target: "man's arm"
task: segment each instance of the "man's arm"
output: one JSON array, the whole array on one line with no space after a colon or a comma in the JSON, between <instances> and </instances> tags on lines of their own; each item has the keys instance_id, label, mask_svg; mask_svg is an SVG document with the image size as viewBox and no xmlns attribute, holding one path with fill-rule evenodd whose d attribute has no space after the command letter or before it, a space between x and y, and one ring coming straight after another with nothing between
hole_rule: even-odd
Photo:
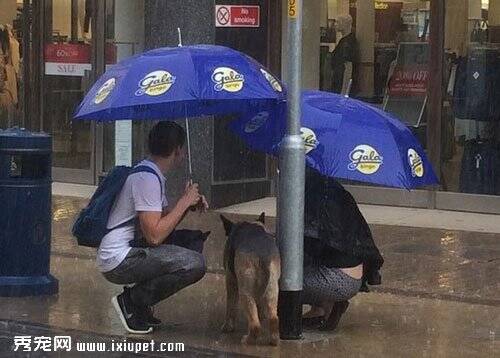
<instances>
[{"instance_id":1,"label":"man's arm","mask_svg":"<svg viewBox=\"0 0 500 358\"><path fill-rule=\"evenodd\" d=\"M193 184L195 185L188 186L184 194L171 211L169 211L166 207L163 212L147 211L141 211L138 213L141 229L145 239L152 246L160 246L183 218L189 207L196 204L200 197L198 191L198 184Z\"/></svg>"},{"instance_id":2,"label":"man's arm","mask_svg":"<svg viewBox=\"0 0 500 358\"><path fill-rule=\"evenodd\" d=\"M186 210L177 204L174 209L163 216L161 212L138 212L139 220L142 232L147 242L152 246L156 246L161 245L175 228L184 216Z\"/></svg>"}]
</instances>

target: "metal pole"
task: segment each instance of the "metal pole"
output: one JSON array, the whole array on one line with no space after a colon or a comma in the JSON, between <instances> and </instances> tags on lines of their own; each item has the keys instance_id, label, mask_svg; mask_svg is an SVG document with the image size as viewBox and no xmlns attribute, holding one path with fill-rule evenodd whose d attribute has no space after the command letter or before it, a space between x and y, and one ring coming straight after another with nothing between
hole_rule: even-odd
<instances>
[{"instance_id":1,"label":"metal pole","mask_svg":"<svg viewBox=\"0 0 500 358\"><path fill-rule=\"evenodd\" d=\"M191 150L190 139L190 134L189 121L187 117L185 117L186 136L187 144L188 165L188 167L189 180L192 180L192 173L193 175L192 168Z\"/></svg>"},{"instance_id":2,"label":"metal pole","mask_svg":"<svg viewBox=\"0 0 500 358\"><path fill-rule=\"evenodd\" d=\"M279 303L280 335L282 339L296 340L302 338L302 324L301 319L302 309L303 263L303 239L305 164L305 153L303 141L301 134L301 109L300 102L301 98L302 34L302 0L288 0L287 12L288 16L288 59L287 68L288 98L287 133L281 144L279 167L280 171L278 201L278 231L282 265L281 270Z\"/></svg>"}]
</instances>

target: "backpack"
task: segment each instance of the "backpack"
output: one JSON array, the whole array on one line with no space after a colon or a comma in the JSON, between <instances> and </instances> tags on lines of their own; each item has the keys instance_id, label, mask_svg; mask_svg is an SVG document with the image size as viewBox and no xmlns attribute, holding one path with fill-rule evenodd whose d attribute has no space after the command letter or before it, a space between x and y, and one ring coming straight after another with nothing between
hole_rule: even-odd
<instances>
[{"instance_id":1,"label":"backpack","mask_svg":"<svg viewBox=\"0 0 500 358\"><path fill-rule=\"evenodd\" d=\"M143 165L137 167L119 166L114 167L100 184L91 199L88 205L81 211L72 228L72 235L77 238L78 245L90 247L99 247L103 237L113 229L129 224L133 219L117 226L111 229L107 228L108 219L117 196L121 191L129 175L140 172L148 172L154 174L162 184L160 178L153 168Z\"/></svg>"}]
</instances>

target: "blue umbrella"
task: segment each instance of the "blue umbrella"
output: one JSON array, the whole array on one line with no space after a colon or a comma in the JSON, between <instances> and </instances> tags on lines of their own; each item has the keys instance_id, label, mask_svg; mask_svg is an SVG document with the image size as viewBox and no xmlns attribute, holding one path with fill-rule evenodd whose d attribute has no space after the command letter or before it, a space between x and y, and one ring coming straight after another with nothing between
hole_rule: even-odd
<instances>
[{"instance_id":1,"label":"blue umbrella","mask_svg":"<svg viewBox=\"0 0 500 358\"><path fill-rule=\"evenodd\" d=\"M286 100L285 88L265 67L247 55L227 47L208 45L197 45L155 49L129 58L115 65L96 81L77 109L74 118L78 120L97 120L101 121L122 120L152 120L186 118L188 146L189 174L192 175L189 135L188 117L196 117L210 115L236 115L251 111L269 110Z\"/></svg>"},{"instance_id":2,"label":"blue umbrella","mask_svg":"<svg viewBox=\"0 0 500 358\"><path fill-rule=\"evenodd\" d=\"M302 97L302 106L301 129L305 144L307 165L330 177L377 184L385 186L411 189L427 185L437 184L438 180L420 143L406 126L389 114L363 102L335 94L318 91L304 91ZM276 155L278 151L279 144L285 133L285 121L284 108L279 107L272 110L245 116L231 123L230 127L236 133L252 148Z\"/></svg>"},{"instance_id":3,"label":"blue umbrella","mask_svg":"<svg viewBox=\"0 0 500 358\"><path fill-rule=\"evenodd\" d=\"M226 47L209 45L196 45L154 49L122 61L110 69L95 83L79 106L73 118L83 120L99 120L104 121L126 119L171 119L209 115L222 115L244 113L250 110L267 110L286 98L283 87L267 69L250 57L240 52Z\"/></svg>"}]
</instances>

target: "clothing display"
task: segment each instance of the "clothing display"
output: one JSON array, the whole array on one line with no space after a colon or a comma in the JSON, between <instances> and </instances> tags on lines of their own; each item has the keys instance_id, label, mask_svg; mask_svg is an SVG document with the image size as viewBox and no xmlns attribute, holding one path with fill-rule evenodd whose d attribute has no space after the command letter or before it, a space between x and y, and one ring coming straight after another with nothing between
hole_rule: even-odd
<instances>
[{"instance_id":1,"label":"clothing display","mask_svg":"<svg viewBox=\"0 0 500 358\"><path fill-rule=\"evenodd\" d=\"M465 140L461 162L458 190L463 193L490 195L500 195L500 144L499 140L500 118L500 47L493 44L484 44L480 46L470 46L467 56L456 59L456 70L450 81L454 80L452 98L452 106L454 119L455 138Z\"/></svg>"},{"instance_id":2,"label":"clothing display","mask_svg":"<svg viewBox=\"0 0 500 358\"><path fill-rule=\"evenodd\" d=\"M460 191L464 193L468 193L492 195L500 195L500 146L498 142L489 140L470 140L465 143L464 151L460 176Z\"/></svg>"},{"instance_id":3,"label":"clothing display","mask_svg":"<svg viewBox=\"0 0 500 358\"><path fill-rule=\"evenodd\" d=\"M495 121L500 120L500 101L498 100L500 93L500 49L485 46L471 49L467 57L463 57L457 60L458 64L455 76L455 81L453 97L453 108L455 117L462 119L470 119L478 121Z\"/></svg>"}]
</instances>

